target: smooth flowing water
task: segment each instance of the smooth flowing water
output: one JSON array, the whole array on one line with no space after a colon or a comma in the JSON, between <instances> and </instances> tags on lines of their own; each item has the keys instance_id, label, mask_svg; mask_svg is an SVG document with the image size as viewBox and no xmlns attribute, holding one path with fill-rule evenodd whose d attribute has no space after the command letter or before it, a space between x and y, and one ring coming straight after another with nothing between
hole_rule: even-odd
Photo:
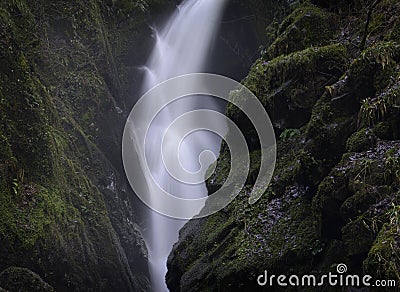
<instances>
[{"instance_id":1,"label":"smooth flowing water","mask_svg":"<svg viewBox=\"0 0 400 292\"><path fill-rule=\"evenodd\" d=\"M158 84L170 78L180 75L207 71L207 59L218 30L226 0L186 0L181 4L161 31L154 30L156 41L155 46L145 67L145 76L143 88L146 91ZM170 177L162 163L161 154L161 147L162 137L167 128L176 117L191 110L202 108L217 110L222 110L221 105L211 98L204 96L195 96L182 99L168 106L160 112L152 123L146 141L146 155L148 164L152 174L159 185L170 193L183 198L195 198L208 195L204 184L190 185L178 182ZM144 234L149 251L150 271L152 289L156 292L168 291L165 280L167 258L173 245L177 241L179 230L187 221L169 218L152 211L150 215L150 231ZM182 165L189 171L196 171L199 166L199 153L204 150L210 150L218 157L220 138L212 133L203 131L198 131L186 137L179 150L179 155ZM156 194L149 194L153 196L156 200Z\"/></svg>"}]
</instances>

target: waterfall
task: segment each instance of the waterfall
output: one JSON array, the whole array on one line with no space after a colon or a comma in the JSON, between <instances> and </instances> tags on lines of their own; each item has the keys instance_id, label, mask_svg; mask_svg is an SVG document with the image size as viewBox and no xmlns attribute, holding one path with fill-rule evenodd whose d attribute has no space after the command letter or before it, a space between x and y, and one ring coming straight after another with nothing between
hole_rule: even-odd
<instances>
[{"instance_id":1,"label":"waterfall","mask_svg":"<svg viewBox=\"0 0 400 292\"><path fill-rule=\"evenodd\" d=\"M153 30L156 42L148 62L144 68L145 73L143 92L170 78L184 74L201 72L207 70L206 65L207 57L217 32L226 0L184 0L161 31ZM161 142L163 134L168 126L177 116L194 109L203 108L221 111L221 106L210 97L202 96L195 96L182 99L168 106L160 112L151 124L147 138L146 151L149 167L154 178L161 187L176 196L184 198L196 198L208 195L204 184L190 185L180 183L170 177L162 164L161 153ZM177 241L179 229L184 225L186 221L166 217L151 210L149 232L144 234L149 251L150 272L152 289L157 292L168 291L165 283L166 265L167 258L171 250L173 244ZM198 167L198 154L205 149L212 151L217 158L221 141L219 137L209 132L199 131L188 136L182 143L179 154L182 160L182 164L188 171L195 171ZM154 198L150 190L150 197Z\"/></svg>"}]
</instances>

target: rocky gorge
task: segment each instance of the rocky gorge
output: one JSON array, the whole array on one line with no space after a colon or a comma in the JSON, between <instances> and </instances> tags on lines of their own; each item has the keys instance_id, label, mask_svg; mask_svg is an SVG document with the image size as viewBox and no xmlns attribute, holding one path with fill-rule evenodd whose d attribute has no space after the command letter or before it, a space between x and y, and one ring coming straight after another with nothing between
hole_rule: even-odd
<instances>
[{"instance_id":1,"label":"rocky gorge","mask_svg":"<svg viewBox=\"0 0 400 292\"><path fill-rule=\"evenodd\" d=\"M244 189L229 206L209 217L189 221L182 229L168 260L166 281L170 291L215 291L262 290L256 278L266 270L278 274L323 274L334 270L337 264L345 263L352 274L370 274L374 279L393 279L400 283L400 100L400 2L393 0L310 1L278 0L231 0L218 40L226 50L213 58L216 70L239 79L258 97L270 116L277 138L277 163L271 184L258 203L250 206L247 199L258 173L260 153L257 135L251 124L236 107L228 105L226 113L245 133L250 151L251 169ZM155 0L128 0L48 1L4 0L0 5L0 291L151 291L148 264L148 252L142 235L144 206L135 196L127 183L121 161L121 137L126 117L139 95L143 75L138 67L145 62L152 43L152 26L174 10L179 1ZM214 173L206 183L210 193L222 186L229 172L230 158L229 150L223 143Z\"/></svg>"}]
</instances>

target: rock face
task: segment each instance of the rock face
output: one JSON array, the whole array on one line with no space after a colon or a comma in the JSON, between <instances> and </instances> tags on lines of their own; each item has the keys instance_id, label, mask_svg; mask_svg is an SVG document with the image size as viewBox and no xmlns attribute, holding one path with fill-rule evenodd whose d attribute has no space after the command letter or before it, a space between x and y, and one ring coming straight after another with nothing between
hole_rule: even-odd
<instances>
[{"instance_id":1,"label":"rock face","mask_svg":"<svg viewBox=\"0 0 400 292\"><path fill-rule=\"evenodd\" d=\"M143 60L149 44L144 37L150 34L146 21L151 9L158 10L164 1L31 1L1 1L0 8L0 270L0 287L11 291L22 288L18 283L22 278L38 286L25 286L30 291L44 291L39 286L52 286L55 290L144 291L149 289L146 248L136 223L137 219L121 166L120 143L125 114L133 102L133 89L139 87L140 79L134 72L134 66ZM24 267L29 269L13 268L9 267Z\"/></svg>"},{"instance_id":2,"label":"rock face","mask_svg":"<svg viewBox=\"0 0 400 292\"><path fill-rule=\"evenodd\" d=\"M250 291L263 290L257 284L257 276L266 271L275 274L319 274L334 272L336 264L345 263L352 274L368 274L377 279L395 279L399 284L400 257L399 217L400 193L400 119L399 110L400 60L399 27L396 15L400 12L400 4L383 0L373 11L365 50L358 48L363 36L365 19L359 17L360 5L357 1L338 1L333 4L314 0L314 4L306 3L291 5L292 10L276 30L270 46L263 50L262 55L253 65L243 83L257 95L269 113L277 134L278 159L272 182L260 201L253 205L248 205L248 195L257 175L260 151L255 132L237 108L228 107L227 115L236 122L247 136L252 164L246 185L241 194L225 209L209 217L190 221L184 226L168 260L167 284L171 291L233 291L243 289ZM220 187L228 175L230 162L229 151L224 145L214 173L207 183L210 193ZM273 291L280 287L267 287Z\"/></svg>"}]
</instances>

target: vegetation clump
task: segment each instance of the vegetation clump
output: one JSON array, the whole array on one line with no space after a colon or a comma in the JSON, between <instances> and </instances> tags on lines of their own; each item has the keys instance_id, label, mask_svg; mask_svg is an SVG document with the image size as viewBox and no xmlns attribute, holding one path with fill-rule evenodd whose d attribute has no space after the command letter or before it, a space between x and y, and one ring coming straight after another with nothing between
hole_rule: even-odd
<instances>
[{"instance_id":1,"label":"vegetation clump","mask_svg":"<svg viewBox=\"0 0 400 292\"><path fill-rule=\"evenodd\" d=\"M280 25L277 34L278 36L268 49L264 52L267 59L272 59L281 55L286 55L293 52L303 50L309 47L315 46L316 47L327 44L332 38L337 28L337 21L334 15L321 9L318 7L308 3L305 3L293 11L290 15L286 17Z\"/></svg>"}]
</instances>

